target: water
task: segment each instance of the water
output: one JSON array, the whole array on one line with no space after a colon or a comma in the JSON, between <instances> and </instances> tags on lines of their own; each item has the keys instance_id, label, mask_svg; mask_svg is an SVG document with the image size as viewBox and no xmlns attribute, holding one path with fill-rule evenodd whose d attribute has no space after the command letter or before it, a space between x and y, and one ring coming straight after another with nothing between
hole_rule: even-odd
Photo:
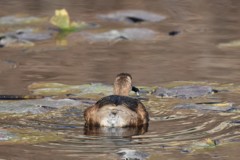
<instances>
[{"instance_id":1,"label":"water","mask_svg":"<svg viewBox=\"0 0 240 160\"><path fill-rule=\"evenodd\" d=\"M239 48L219 48L217 44L239 39L240 29L239 8L240 2L236 0L229 1L223 0L214 1L168 0L149 1L139 0L125 1L105 0L104 2L96 0L92 1L36 1L32 0L18 1L8 1L2 0L0 4L1 8L0 15L3 16L19 14L24 14L32 16L51 17L56 9L67 8L72 19L100 24L101 28L110 29L133 27L146 27L160 32L158 40L148 41L124 41L116 43L90 43L79 38L75 33L67 36L68 46L57 46L55 39L39 42L32 48L0 48L0 94L28 94L27 86L34 82L58 82L66 84L84 84L92 82L101 82L111 84L116 74L122 72L128 72L132 74L135 85L158 86L174 81L202 81L238 84L240 61ZM149 125L148 132L142 135L121 137L101 135L85 135L83 116L74 118L75 112L72 117L67 117L62 114L53 112L53 119L45 117L41 118L32 116L16 118L10 115L1 119L1 126L28 128L35 129L42 132L64 135L63 140L45 141L35 144L26 142L1 145L0 158L7 159L90 159L116 159L117 157L115 153L124 148L142 151L150 154L152 159L214 159L238 159L239 155L237 148L239 148L239 123L232 123L231 120L240 120L237 113L229 114L206 112L182 111L174 110L170 100L162 99L162 103L154 105L154 101L150 102L144 102L152 118ZM96 18L96 14L103 14L124 9L141 9L167 16L166 20L158 23L128 24L113 22L107 22ZM196 143L201 142L207 138L215 139L220 141L220 145L212 149L196 149ZM239 105L239 98L234 94L217 96L218 100L234 102ZM167 35L172 31L179 31L179 35L173 36ZM63 113L72 113L68 110L63 109ZM186 147L190 153L183 153ZM7 30L3 26L0 31ZM129 130L127 134L133 134ZM192 153L193 149L198 151ZM47 25L42 27L51 27Z\"/></svg>"}]
</instances>

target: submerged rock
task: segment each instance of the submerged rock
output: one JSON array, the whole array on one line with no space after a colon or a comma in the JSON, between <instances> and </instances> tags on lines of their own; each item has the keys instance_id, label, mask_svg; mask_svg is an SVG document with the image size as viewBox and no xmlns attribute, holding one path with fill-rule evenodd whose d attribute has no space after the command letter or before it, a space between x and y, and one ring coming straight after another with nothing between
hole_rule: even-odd
<instances>
[{"instance_id":1,"label":"submerged rock","mask_svg":"<svg viewBox=\"0 0 240 160\"><path fill-rule=\"evenodd\" d=\"M216 140L208 138L200 141L197 141L187 147L181 149L181 152L184 153L189 153L193 152L197 150L211 148L215 148L218 144L219 146L220 142L219 140Z\"/></svg>"},{"instance_id":2,"label":"submerged rock","mask_svg":"<svg viewBox=\"0 0 240 160\"><path fill-rule=\"evenodd\" d=\"M46 83L42 82L44 83L34 83L28 86L29 91L33 93L34 95L49 96L56 96L65 95L76 96L81 98L85 98L92 94L97 95L101 94L102 95L109 95L113 93L113 90L111 85L108 85L100 83L95 83L79 85L69 85L58 83Z\"/></svg>"},{"instance_id":3,"label":"submerged rock","mask_svg":"<svg viewBox=\"0 0 240 160\"><path fill-rule=\"evenodd\" d=\"M214 103L210 104L212 103L206 104L208 103L203 104L199 103L200 104L181 104L174 107L177 109L194 109L202 111L206 110L207 111L216 111L225 112L230 111L234 108L232 103Z\"/></svg>"},{"instance_id":4,"label":"submerged rock","mask_svg":"<svg viewBox=\"0 0 240 160\"><path fill-rule=\"evenodd\" d=\"M44 18L40 18L32 16L27 17L19 16L3 16L5 17L0 17L0 25L13 25L26 24L40 22L44 20Z\"/></svg>"},{"instance_id":5,"label":"submerged rock","mask_svg":"<svg viewBox=\"0 0 240 160\"><path fill-rule=\"evenodd\" d=\"M143 160L149 157L149 154L144 152L134 150L128 149L124 149L116 153L122 158L120 159L131 160Z\"/></svg>"},{"instance_id":6,"label":"submerged rock","mask_svg":"<svg viewBox=\"0 0 240 160\"><path fill-rule=\"evenodd\" d=\"M211 88L212 87L206 86L178 86L180 87L176 87L169 89L164 88L160 87L154 91L156 92L152 93L157 96L168 97L172 97L183 98L187 99L190 98L194 98L210 94L216 91Z\"/></svg>"},{"instance_id":7,"label":"submerged rock","mask_svg":"<svg viewBox=\"0 0 240 160\"><path fill-rule=\"evenodd\" d=\"M52 33L48 31L41 32L35 31L36 30L29 28L31 29L26 29L18 30L14 33L13 33L18 39L32 41L37 41L46 40L52 38Z\"/></svg>"},{"instance_id":8,"label":"submerged rock","mask_svg":"<svg viewBox=\"0 0 240 160\"><path fill-rule=\"evenodd\" d=\"M8 131L4 129L0 129L0 142L4 141L8 141L12 139L17 137L15 134Z\"/></svg>"},{"instance_id":9,"label":"submerged rock","mask_svg":"<svg viewBox=\"0 0 240 160\"><path fill-rule=\"evenodd\" d=\"M7 46L6 47L10 46L14 47L19 46L30 46L34 45L32 41L37 41L46 40L52 38L52 33L50 32L44 31L46 32L38 32L33 29L21 29L23 30L18 30L15 32L11 32L3 34L0 37L0 45L3 47Z\"/></svg>"},{"instance_id":10,"label":"submerged rock","mask_svg":"<svg viewBox=\"0 0 240 160\"><path fill-rule=\"evenodd\" d=\"M16 36L12 35L3 35L1 36L0 37L0 47L29 47L34 46L34 43L26 40L22 40L17 38Z\"/></svg>"},{"instance_id":11,"label":"submerged rock","mask_svg":"<svg viewBox=\"0 0 240 160\"><path fill-rule=\"evenodd\" d=\"M25 100L13 101L0 101L0 113L30 113L34 114L43 113L48 111L54 109L60 108L66 106L76 106L81 104L81 102L79 101L72 100L68 99L64 99L56 100L48 98L44 98L46 99Z\"/></svg>"},{"instance_id":12,"label":"submerged rock","mask_svg":"<svg viewBox=\"0 0 240 160\"><path fill-rule=\"evenodd\" d=\"M141 41L155 39L158 34L157 32L150 29L144 28L126 28L128 29L118 30L113 30L106 32L94 34L92 33L84 33L83 36L87 39L91 41L109 41L126 40L143 40Z\"/></svg>"},{"instance_id":13,"label":"submerged rock","mask_svg":"<svg viewBox=\"0 0 240 160\"><path fill-rule=\"evenodd\" d=\"M158 22L164 20L166 18L165 16L153 13L141 10L123 10L125 11L120 11L112 13L100 15L98 17L102 19L113 21L118 21L123 22L134 23L151 22Z\"/></svg>"}]
</instances>

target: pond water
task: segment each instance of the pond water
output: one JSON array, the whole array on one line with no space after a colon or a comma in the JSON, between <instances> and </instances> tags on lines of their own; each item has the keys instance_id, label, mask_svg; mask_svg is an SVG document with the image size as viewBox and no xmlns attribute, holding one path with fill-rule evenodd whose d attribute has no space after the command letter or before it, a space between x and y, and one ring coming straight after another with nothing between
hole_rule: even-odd
<instances>
[{"instance_id":1,"label":"pond water","mask_svg":"<svg viewBox=\"0 0 240 160\"><path fill-rule=\"evenodd\" d=\"M81 85L91 83L98 83L111 84L117 73L124 72L132 73L134 85L151 87L159 86L172 87L176 81L186 81L179 84L182 85L197 84L215 87L223 92L195 99L162 98L151 95L141 95L148 100L143 101L150 114L150 122L147 130L125 129L114 130L104 129L89 131L84 129L84 121L82 115L83 110L102 96L98 94L86 98L78 94L77 106L70 104L70 107L48 108L40 113L1 113L0 123L2 131L0 138L6 136L5 130L9 132L9 137L19 136L23 138L15 140L0 140L0 159L119 159L117 152L127 149L138 151L142 159L146 154L149 159L187 159L191 160L214 159L237 159L240 155L238 150L240 137L239 126L239 103L240 89L239 85L240 71L239 73L240 63L239 45L231 45L233 41L239 40L240 12L240 1L234 0L197 1L187 0L157 0L153 1L135 0L127 1L107 0L103 1L97 0L88 1L60 0L42 1L30 0L1 0L0 4L1 8L0 17L18 15L48 18L47 22L35 24L0 25L0 32L5 33L28 28L37 28L43 30L49 30L53 27L48 21L54 14L54 10L65 8L73 21L83 21L96 24L97 27L89 28L80 32L71 33L62 39L63 43L58 43L59 37L34 42L34 46L24 47L6 47L0 48L0 95L29 95L29 84L40 82L56 82L71 85ZM143 37L139 40L89 41L81 37L81 33L100 33L112 30L122 30L128 28L147 28L156 32L157 36L150 40ZM113 13L122 10L141 10L156 13L166 18L158 22L131 23L119 21L112 21L101 19L97 15ZM185 103L223 103L227 102L234 103L237 109L230 112L202 111L187 109L175 109L175 105ZM6 102L10 106L12 102L3 101L2 107ZM57 94L59 100L62 95ZM119 39L127 39L125 36Z\"/></svg>"}]
</instances>

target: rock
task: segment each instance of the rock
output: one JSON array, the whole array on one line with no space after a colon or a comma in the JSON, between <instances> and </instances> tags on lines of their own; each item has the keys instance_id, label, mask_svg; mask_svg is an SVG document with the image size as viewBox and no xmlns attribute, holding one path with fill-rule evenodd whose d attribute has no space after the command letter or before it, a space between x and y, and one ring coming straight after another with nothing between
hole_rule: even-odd
<instances>
[{"instance_id":1,"label":"rock","mask_svg":"<svg viewBox=\"0 0 240 160\"><path fill-rule=\"evenodd\" d=\"M12 139L18 137L16 135L4 129L1 129L0 127L0 142L4 141L8 141Z\"/></svg>"},{"instance_id":2,"label":"rock","mask_svg":"<svg viewBox=\"0 0 240 160\"><path fill-rule=\"evenodd\" d=\"M56 100L48 98L44 98L46 99L25 100L13 101L0 101L0 113L28 113L37 114L46 112L50 110L60 108L66 106L76 106L81 104L81 102L79 101L72 100L68 99L64 99Z\"/></svg>"},{"instance_id":3,"label":"rock","mask_svg":"<svg viewBox=\"0 0 240 160\"><path fill-rule=\"evenodd\" d=\"M10 35L3 35L1 36L0 37L0 47L29 47L34 46L34 43L29 41L23 40L18 39L16 36Z\"/></svg>"},{"instance_id":4,"label":"rock","mask_svg":"<svg viewBox=\"0 0 240 160\"><path fill-rule=\"evenodd\" d=\"M142 40L142 41L146 40L150 40L155 38L158 34L158 33L150 29L144 28L126 28L128 29L118 30L113 30L106 32L96 34L90 33L86 33L82 35L87 39L91 41L108 41L125 40Z\"/></svg>"},{"instance_id":5,"label":"rock","mask_svg":"<svg viewBox=\"0 0 240 160\"><path fill-rule=\"evenodd\" d=\"M187 99L190 98L194 98L210 94L216 91L211 88L212 87L206 86L178 86L180 87L176 87L169 89L164 88L160 87L154 91L156 92L152 93L157 96L168 97L172 97L183 98Z\"/></svg>"},{"instance_id":6,"label":"rock","mask_svg":"<svg viewBox=\"0 0 240 160\"><path fill-rule=\"evenodd\" d=\"M230 111L234 108L232 103L217 103L209 104L205 103L207 104L181 104L174 107L177 109L194 109L202 111L206 110L207 111L216 111L225 112Z\"/></svg>"},{"instance_id":7,"label":"rock","mask_svg":"<svg viewBox=\"0 0 240 160\"><path fill-rule=\"evenodd\" d=\"M33 41L37 41L46 40L52 38L52 33L48 31L42 32L37 32L33 30L35 29L21 29L23 30L18 30L14 33L13 33L18 39L22 40Z\"/></svg>"},{"instance_id":8,"label":"rock","mask_svg":"<svg viewBox=\"0 0 240 160\"><path fill-rule=\"evenodd\" d=\"M120 150L120 151L116 153L122 158L120 159L132 160L130 159L137 160L143 160L149 157L149 154L144 152L134 150L126 149L122 149L124 150Z\"/></svg>"},{"instance_id":9,"label":"rock","mask_svg":"<svg viewBox=\"0 0 240 160\"><path fill-rule=\"evenodd\" d=\"M27 24L41 22L45 19L44 18L40 18L32 16L27 17L17 16L3 16L5 17L0 17L0 25L14 25Z\"/></svg>"},{"instance_id":10,"label":"rock","mask_svg":"<svg viewBox=\"0 0 240 160\"><path fill-rule=\"evenodd\" d=\"M23 30L18 30L15 32L11 32L2 34L0 37L0 45L3 47L7 47L12 46L10 47L23 46L32 46L35 44L31 41L37 41L46 40L52 38L52 36L51 32L37 32L33 30L35 29L21 29Z\"/></svg>"},{"instance_id":11,"label":"rock","mask_svg":"<svg viewBox=\"0 0 240 160\"><path fill-rule=\"evenodd\" d=\"M184 153L191 153L197 150L205 149L210 148L214 148L221 143L220 142L218 139L214 139L206 138L206 139L199 141L197 141L186 147L181 149L181 152Z\"/></svg>"},{"instance_id":12,"label":"rock","mask_svg":"<svg viewBox=\"0 0 240 160\"><path fill-rule=\"evenodd\" d=\"M134 23L151 22L159 22L165 19L166 18L165 16L153 13L141 10L122 10L124 11L120 11L112 13L100 15L98 17L105 20L116 21L123 22Z\"/></svg>"}]
</instances>

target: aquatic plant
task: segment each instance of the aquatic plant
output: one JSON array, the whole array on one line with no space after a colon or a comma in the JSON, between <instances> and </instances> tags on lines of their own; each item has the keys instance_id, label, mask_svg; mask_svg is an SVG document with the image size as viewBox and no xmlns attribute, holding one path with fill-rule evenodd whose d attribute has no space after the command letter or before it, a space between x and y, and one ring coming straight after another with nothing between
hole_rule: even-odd
<instances>
[{"instance_id":1,"label":"aquatic plant","mask_svg":"<svg viewBox=\"0 0 240 160\"><path fill-rule=\"evenodd\" d=\"M55 15L50 19L50 23L57 27L62 31L74 31L82 28L86 26L86 23L84 22L75 22L70 20L70 17L66 9L62 9L58 10L55 10Z\"/></svg>"}]
</instances>

